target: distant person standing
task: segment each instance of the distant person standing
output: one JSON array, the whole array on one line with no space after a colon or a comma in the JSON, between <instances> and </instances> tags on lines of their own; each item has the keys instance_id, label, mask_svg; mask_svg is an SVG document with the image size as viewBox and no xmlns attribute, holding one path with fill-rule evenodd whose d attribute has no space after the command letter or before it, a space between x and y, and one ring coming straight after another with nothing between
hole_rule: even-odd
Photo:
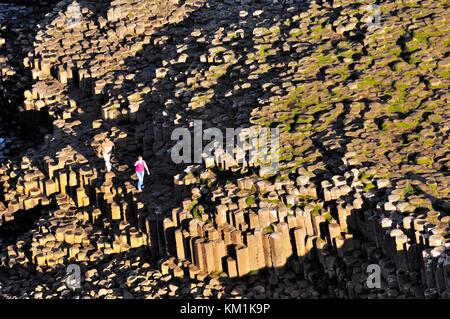
<instances>
[{"instance_id":1,"label":"distant person standing","mask_svg":"<svg viewBox=\"0 0 450 319\"><path fill-rule=\"evenodd\" d=\"M137 186L139 191L143 191L142 190L144 186L144 180L145 170L149 176L150 174L149 169L146 163L143 159L142 156L139 156L137 161L134 166L135 166L135 170L138 178L138 184Z\"/></svg>"},{"instance_id":2,"label":"distant person standing","mask_svg":"<svg viewBox=\"0 0 450 319\"><path fill-rule=\"evenodd\" d=\"M108 138L107 137L101 145L101 150L105 163L107 171L108 172L110 172L112 168L111 162L112 151L114 147L114 143Z\"/></svg>"}]
</instances>

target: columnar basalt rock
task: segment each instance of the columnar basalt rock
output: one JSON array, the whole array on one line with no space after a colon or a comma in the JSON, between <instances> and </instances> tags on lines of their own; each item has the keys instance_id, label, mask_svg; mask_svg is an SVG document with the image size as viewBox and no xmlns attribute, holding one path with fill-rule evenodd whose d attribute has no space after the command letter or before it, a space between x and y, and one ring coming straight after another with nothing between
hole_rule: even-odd
<instances>
[{"instance_id":1,"label":"columnar basalt rock","mask_svg":"<svg viewBox=\"0 0 450 319\"><path fill-rule=\"evenodd\" d=\"M9 17L10 28L0 28L0 47L7 49L0 56L0 99L12 92L31 133L44 121L43 114L53 122L42 144L0 164L0 227L5 228L5 244L0 240L0 265L12 278L0 277L8 286L3 293L8 296L24 295L19 287L27 287L35 298L76 295L63 284L64 267L73 262L82 265L86 281L80 294L84 297L136 296L149 298L194 297L216 298L233 297L305 298L322 296L372 298L447 297L450 286L447 276L448 169L448 62L444 24L447 13L438 1L423 1L416 5L382 2L384 19L380 28L368 26L370 15L362 5L344 1L219 1L211 0L165 1L77 1L60 1L39 23L36 34L26 35L26 28ZM193 120L202 120L204 129L213 128L279 128L279 164L275 172L257 160L243 159L241 150L218 147L209 154L196 154L186 163L175 164L171 157L173 129L186 127L194 138ZM133 163L139 154L147 158L151 170L143 193L137 191ZM370 290L366 284L367 265L380 264L384 290ZM105 172L100 146L107 136L114 142L111 173ZM15 271L15 265L38 270L32 285L18 285L33 276ZM25 216L31 216L38 215L16 239L13 233ZM23 10L31 26L36 26L37 18ZM55 287L42 273L49 272L59 286ZM20 60L16 61L14 49L20 47Z\"/></svg>"}]
</instances>

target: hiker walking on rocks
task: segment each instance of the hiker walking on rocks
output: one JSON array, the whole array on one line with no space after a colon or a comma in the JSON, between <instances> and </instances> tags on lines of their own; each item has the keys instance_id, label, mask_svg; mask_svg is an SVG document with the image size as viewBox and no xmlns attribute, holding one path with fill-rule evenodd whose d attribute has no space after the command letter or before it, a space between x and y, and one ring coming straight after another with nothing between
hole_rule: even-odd
<instances>
[{"instance_id":1,"label":"hiker walking on rocks","mask_svg":"<svg viewBox=\"0 0 450 319\"><path fill-rule=\"evenodd\" d=\"M144 180L145 170L149 176L150 174L148 167L146 163L143 159L142 156L139 156L137 161L134 166L135 166L135 170L138 178L138 183L137 187L139 191L143 191L142 190L144 186Z\"/></svg>"},{"instance_id":2,"label":"hiker walking on rocks","mask_svg":"<svg viewBox=\"0 0 450 319\"><path fill-rule=\"evenodd\" d=\"M114 143L108 138L107 137L101 145L101 149L102 153L105 163L107 171L108 172L110 172L112 168L111 161L110 163L113 147L114 147Z\"/></svg>"}]
</instances>

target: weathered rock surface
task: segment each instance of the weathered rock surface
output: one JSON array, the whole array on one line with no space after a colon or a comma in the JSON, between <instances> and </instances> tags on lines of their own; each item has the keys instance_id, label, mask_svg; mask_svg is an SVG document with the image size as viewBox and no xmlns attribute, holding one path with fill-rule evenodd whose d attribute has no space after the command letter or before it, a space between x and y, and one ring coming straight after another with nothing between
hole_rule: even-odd
<instances>
[{"instance_id":1,"label":"weathered rock surface","mask_svg":"<svg viewBox=\"0 0 450 319\"><path fill-rule=\"evenodd\" d=\"M448 12L443 1L381 1L381 25L368 24L372 18L365 4L348 1L279 1L157 0L73 1L63 0L42 17L25 10L20 15L39 30L33 35L18 27L13 15L2 19L0 38L0 97L13 96L25 130L43 129L44 143L2 161L0 168L0 280L2 297L67 298L349 298L449 298L449 257L449 99ZM191 127L194 120L202 120L204 128L280 128L280 163L276 173L253 161L238 162L219 149L195 165L175 164L170 155L174 128ZM133 163L140 153L146 158L152 171L143 193L137 192ZM107 136L116 144L110 174L104 171L99 146ZM81 289L73 290L66 285L67 265L80 264L83 276ZM367 288L367 267L371 264L381 266L382 289ZM41 124L50 119L52 129L46 132Z\"/></svg>"}]
</instances>

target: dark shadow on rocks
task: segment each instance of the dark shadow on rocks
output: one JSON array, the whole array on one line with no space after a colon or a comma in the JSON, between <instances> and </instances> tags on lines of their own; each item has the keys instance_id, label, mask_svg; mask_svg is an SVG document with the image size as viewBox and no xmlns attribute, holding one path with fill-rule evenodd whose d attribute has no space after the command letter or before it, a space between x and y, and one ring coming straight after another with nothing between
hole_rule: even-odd
<instances>
[{"instance_id":1,"label":"dark shadow on rocks","mask_svg":"<svg viewBox=\"0 0 450 319\"><path fill-rule=\"evenodd\" d=\"M217 6L211 5L191 14L186 20L157 30L152 39L167 37L164 41L147 45L136 56L125 59L125 73L135 73L135 81L125 82L118 92L111 88L106 88L106 96L93 96L73 87L69 87L68 97L76 101L81 113L73 120L78 120L88 125L101 116L101 105L113 100L119 95L129 96L141 85L150 85L154 89L149 93L144 94L138 111L133 115L106 121L101 129L88 132L81 125L73 127L75 134L71 136L64 131L54 130L53 134L60 134L63 144L69 144L90 160L92 165L99 167L103 164L89 147L92 138L97 132L108 131L113 127L118 127L127 134L126 138L117 141L114 160L116 164L126 164L131 167L138 154L144 154L151 167L153 173L151 178L147 180L147 189L139 196L147 205L149 215L158 210L163 214L156 223L156 227L161 227L163 217L169 215L172 208L179 207L184 196L175 196L185 191L175 189L173 179L176 174L181 173L189 164L175 165L168 152L175 142L170 139L170 132L176 127L188 127L191 121L201 119L205 121L205 128L216 126L221 129L232 127L249 125L252 108L261 99L268 99L272 94L268 92L261 94L263 84L272 81L276 72L270 71L254 80L250 79L251 69L245 62L245 55L239 58L235 64L231 66L210 87L188 90L181 93L177 84L184 83L186 76L182 74L183 70L192 70L204 63L199 63L201 55L207 53L207 49L213 47L206 44L213 40L213 34L221 28L232 27L223 22L208 29L204 43L196 43L191 34L202 24L213 23L218 10ZM261 274L274 289L282 279L295 282L300 278L312 283L319 294L328 294L336 285L337 269L325 269L322 258L313 252L309 262L300 267L298 260L293 257L289 259L290 268L270 269L261 270ZM323 158L335 157L337 162L343 154L323 147L323 138L330 140L338 139L344 134L342 121L348 111L348 103L344 102L344 111L331 126L335 135L325 136L319 133L313 139ZM194 94L213 95L200 109L192 111L186 107ZM185 52L192 54L188 63L173 64L165 65L166 60L178 58L177 45L186 44ZM231 295L233 285L245 281L252 285L261 277L251 274L241 279L229 279L222 281ZM224 45L226 49L233 50L238 54L252 49L254 44L246 30L239 48ZM168 67L167 74L175 77L176 81L166 78L156 79L156 70L163 66ZM170 247L166 248L163 236L159 236L158 250L163 256L165 251L174 252ZM238 89L232 96L227 94L230 89L248 82L251 87ZM132 169L122 173L120 183L131 179ZM113 82L124 74L123 69L111 75ZM182 118L177 125L172 124L178 113L182 113ZM267 19L257 26L272 26L271 21ZM219 62L213 63L217 66L223 64L223 57L219 56ZM250 14L242 23L247 24L252 19ZM288 60L285 65L278 68L279 73L285 70ZM123 109L129 108L126 102L119 106ZM88 84L75 82L75 85L83 87ZM338 271L345 274L348 270L344 267ZM335 168L334 161L328 168ZM272 57L268 57L266 61L271 62ZM307 10L306 4L301 10ZM149 139L144 143L144 136ZM292 15L300 13L295 10ZM292 296L298 293L291 291ZM52 157L56 154L46 154ZM214 0L210 4L217 4Z\"/></svg>"}]
</instances>

